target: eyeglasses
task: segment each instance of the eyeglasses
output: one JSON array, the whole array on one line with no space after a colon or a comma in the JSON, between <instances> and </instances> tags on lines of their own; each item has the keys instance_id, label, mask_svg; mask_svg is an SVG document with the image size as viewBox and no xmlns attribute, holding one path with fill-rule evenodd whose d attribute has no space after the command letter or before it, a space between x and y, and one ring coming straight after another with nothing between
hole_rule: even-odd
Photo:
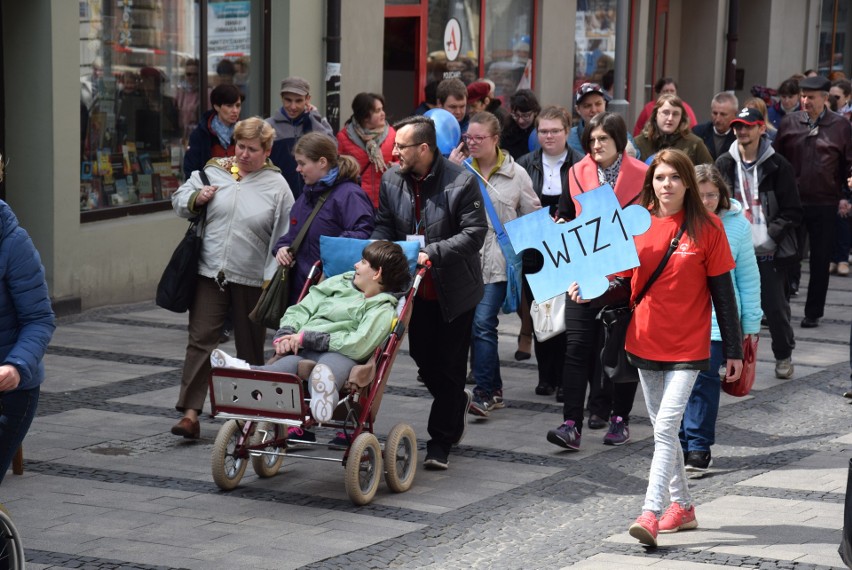
<instances>
[{"instance_id":1,"label":"eyeglasses","mask_svg":"<svg viewBox=\"0 0 852 570\"><path fill-rule=\"evenodd\" d=\"M679 117L682 115L682 111L678 110L661 110L657 113L659 114L666 117Z\"/></svg>"},{"instance_id":2,"label":"eyeglasses","mask_svg":"<svg viewBox=\"0 0 852 570\"><path fill-rule=\"evenodd\" d=\"M549 129L547 130L539 130L538 133L541 136L545 138L549 137L554 136L554 137L566 131L563 129Z\"/></svg>"},{"instance_id":3,"label":"eyeglasses","mask_svg":"<svg viewBox=\"0 0 852 570\"><path fill-rule=\"evenodd\" d=\"M530 111L528 112L511 112L511 116L516 119L530 120L535 117L535 112Z\"/></svg>"},{"instance_id":4,"label":"eyeglasses","mask_svg":"<svg viewBox=\"0 0 852 570\"><path fill-rule=\"evenodd\" d=\"M598 144L603 145L607 144L613 140L610 136L601 136L599 137L590 137L589 144L593 146L597 143Z\"/></svg>"},{"instance_id":5,"label":"eyeglasses","mask_svg":"<svg viewBox=\"0 0 852 570\"><path fill-rule=\"evenodd\" d=\"M714 201L719 199L720 195L719 193L703 193L705 194L700 194L701 201L706 200Z\"/></svg>"},{"instance_id":6,"label":"eyeglasses","mask_svg":"<svg viewBox=\"0 0 852 570\"><path fill-rule=\"evenodd\" d=\"M418 146L424 143L422 143L400 144L395 142L392 148L399 151L411 147Z\"/></svg>"},{"instance_id":7,"label":"eyeglasses","mask_svg":"<svg viewBox=\"0 0 852 570\"><path fill-rule=\"evenodd\" d=\"M496 135L480 136L474 135L470 135L464 134L466 135L461 136L465 143L471 144L472 143L478 145L482 143L485 140Z\"/></svg>"}]
</instances>

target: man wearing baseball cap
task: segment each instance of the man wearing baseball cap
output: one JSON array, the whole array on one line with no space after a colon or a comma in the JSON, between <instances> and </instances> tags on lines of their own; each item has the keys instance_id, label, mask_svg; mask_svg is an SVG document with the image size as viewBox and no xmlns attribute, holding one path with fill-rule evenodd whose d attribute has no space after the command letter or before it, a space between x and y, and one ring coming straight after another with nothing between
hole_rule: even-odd
<instances>
[{"instance_id":1,"label":"man wearing baseball cap","mask_svg":"<svg viewBox=\"0 0 852 570\"><path fill-rule=\"evenodd\" d=\"M766 128L762 114L757 109L743 108L730 122L737 141L717 159L716 164L731 190L732 197L740 201L745 215L752 225L752 237L759 268L761 291L761 305L769 328L775 360L775 376L785 380L793 376L794 370L791 356L795 345L794 334L790 320L788 270L799 262L796 228L801 224L802 211L792 166L786 159L774 150L765 134Z\"/></svg>"},{"instance_id":2,"label":"man wearing baseball cap","mask_svg":"<svg viewBox=\"0 0 852 570\"><path fill-rule=\"evenodd\" d=\"M293 153L293 148L300 137L307 132L318 132L326 134L337 144L332 128L325 118L321 116L315 107L310 104L310 85L305 79L295 76L289 76L282 81L280 90L282 106L274 115L265 121L275 129L275 139L273 143L270 159L282 172L296 198L302 193L303 180L296 170L297 165Z\"/></svg>"},{"instance_id":3,"label":"man wearing baseball cap","mask_svg":"<svg viewBox=\"0 0 852 570\"><path fill-rule=\"evenodd\" d=\"M803 211L803 223L809 239L810 255L809 262L810 274L804 317L800 325L805 329L819 326L819 319L823 316L828 286L830 261L835 238L835 214L847 215L850 210L849 201L845 198L846 182L852 171L852 128L849 121L829 109L827 104L831 83L827 78L820 76L807 77L799 82L802 110L786 114L780 124L774 146L792 165L794 169Z\"/></svg>"},{"instance_id":4,"label":"man wearing baseball cap","mask_svg":"<svg viewBox=\"0 0 852 570\"><path fill-rule=\"evenodd\" d=\"M584 83L575 91L575 108L579 118L575 125L571 128L568 139L568 145L573 149L583 155L587 154L582 145L581 140L586 124L596 115L606 110L610 98L598 83ZM639 158L632 136L628 132L628 145L624 151L635 158Z\"/></svg>"}]
</instances>

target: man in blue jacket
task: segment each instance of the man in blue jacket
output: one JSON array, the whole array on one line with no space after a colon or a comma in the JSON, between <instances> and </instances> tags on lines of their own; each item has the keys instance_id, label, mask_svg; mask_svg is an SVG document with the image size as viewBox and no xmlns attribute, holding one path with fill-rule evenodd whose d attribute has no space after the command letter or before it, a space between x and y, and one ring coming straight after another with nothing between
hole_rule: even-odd
<instances>
[{"instance_id":1,"label":"man in blue jacket","mask_svg":"<svg viewBox=\"0 0 852 570\"><path fill-rule=\"evenodd\" d=\"M0 199L0 276L2 283L0 295L0 394L0 478L1 482L34 417L39 398L40 386L44 378L43 356L55 328L53 312L39 255L26 231L22 228L8 204Z\"/></svg>"},{"instance_id":2,"label":"man in blue jacket","mask_svg":"<svg viewBox=\"0 0 852 570\"><path fill-rule=\"evenodd\" d=\"M297 165L293 153L293 148L300 137L309 132L319 132L328 135L337 145L337 140L329 123L311 104L310 85L305 79L295 76L289 76L282 81L280 92L283 106L265 121L275 129L275 137L270 157L272 161L281 171L288 183L295 199L301 195L304 183L302 177L296 170Z\"/></svg>"}]
</instances>

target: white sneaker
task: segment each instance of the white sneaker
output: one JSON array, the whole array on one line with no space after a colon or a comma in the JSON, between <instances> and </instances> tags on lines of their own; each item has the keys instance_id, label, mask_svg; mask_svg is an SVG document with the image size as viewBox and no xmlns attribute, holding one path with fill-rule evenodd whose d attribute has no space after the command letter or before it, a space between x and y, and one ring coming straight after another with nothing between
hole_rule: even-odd
<instances>
[{"instance_id":1,"label":"white sneaker","mask_svg":"<svg viewBox=\"0 0 852 570\"><path fill-rule=\"evenodd\" d=\"M775 374L776 378L781 379L788 379L792 377L794 373L794 366L790 357L785 359L781 359L776 361L775 370Z\"/></svg>"},{"instance_id":2,"label":"white sneaker","mask_svg":"<svg viewBox=\"0 0 852 570\"><path fill-rule=\"evenodd\" d=\"M468 424L468 415L467 411L470 407L472 401L473 395L471 390L465 388L464 392L466 400L465 411L463 415L463 422L462 429L461 433L459 437L452 445L457 445L461 443L465 436L466 431Z\"/></svg>"},{"instance_id":3,"label":"white sneaker","mask_svg":"<svg viewBox=\"0 0 852 570\"><path fill-rule=\"evenodd\" d=\"M244 360L231 356L219 349L214 349L211 354L210 359L211 366L215 367L224 368L243 369L247 370L251 368L250 364Z\"/></svg>"},{"instance_id":4,"label":"white sneaker","mask_svg":"<svg viewBox=\"0 0 852 570\"><path fill-rule=\"evenodd\" d=\"M311 386L311 395L310 408L314 419L320 422L325 422L331 419L339 401L339 396L338 391L335 385L334 376L328 366L320 363L315 366L310 376Z\"/></svg>"},{"instance_id":5,"label":"white sneaker","mask_svg":"<svg viewBox=\"0 0 852 570\"><path fill-rule=\"evenodd\" d=\"M839 262L837 265L837 275L842 276L848 276L850 272L849 262Z\"/></svg>"}]
</instances>

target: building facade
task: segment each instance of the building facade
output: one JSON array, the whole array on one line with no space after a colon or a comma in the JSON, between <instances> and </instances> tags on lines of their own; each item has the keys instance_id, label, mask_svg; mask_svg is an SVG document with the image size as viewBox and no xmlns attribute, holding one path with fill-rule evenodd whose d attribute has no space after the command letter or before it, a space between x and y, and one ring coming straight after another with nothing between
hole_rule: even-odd
<instances>
[{"instance_id":1,"label":"building facade","mask_svg":"<svg viewBox=\"0 0 852 570\"><path fill-rule=\"evenodd\" d=\"M729 5L737 6L739 26L736 57L745 95L753 84L776 87L785 77L808 68L850 72L848 0L492 0L344 0L340 2L341 58L339 66L326 64L326 0L39 0L35 2L4 2L0 8L3 64L1 149L8 164L6 181L0 189L36 242L46 268L50 289L60 312L152 298L160 273L186 227L170 210L169 195L183 180L181 165L188 135L209 107L209 90L223 82L235 84L245 96L242 116L269 116L280 104L278 86L286 75L299 75L311 82L315 106L338 117L341 126L349 116L352 97L362 91L383 92L390 121L408 115L420 102L427 81L456 76L467 82L483 77L494 80L497 96L506 100L517 87L532 87L543 104L572 105L573 87L585 81L604 81L614 67L617 17L624 13L629 20L626 89L629 125L648 98L655 78L666 75L677 77L681 94L704 120L709 118L709 99L724 86ZM339 98L327 98L327 79L340 75Z\"/></svg>"}]
</instances>

